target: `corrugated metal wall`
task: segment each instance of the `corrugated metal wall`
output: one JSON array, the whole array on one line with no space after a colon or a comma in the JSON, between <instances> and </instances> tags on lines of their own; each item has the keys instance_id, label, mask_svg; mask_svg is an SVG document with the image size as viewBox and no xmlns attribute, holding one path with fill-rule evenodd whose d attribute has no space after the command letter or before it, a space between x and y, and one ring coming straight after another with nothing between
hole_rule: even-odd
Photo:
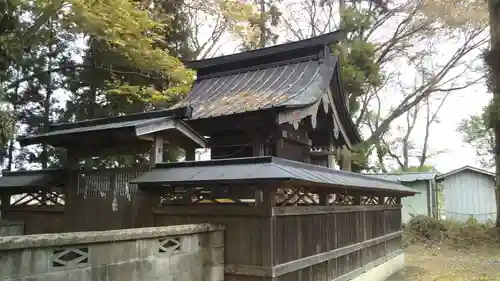
<instances>
[{"instance_id":1,"label":"corrugated metal wall","mask_svg":"<svg viewBox=\"0 0 500 281\"><path fill-rule=\"evenodd\" d=\"M402 222L405 223L409 221L413 215L429 215L428 189L427 184L428 186L428 181L418 181L414 182L404 183L405 186L412 188L421 193L414 196L406 197L402 198Z\"/></svg>"},{"instance_id":2,"label":"corrugated metal wall","mask_svg":"<svg viewBox=\"0 0 500 281\"><path fill-rule=\"evenodd\" d=\"M495 193L494 189L495 183L492 177L490 176L466 170L466 171L451 175L445 178L442 184L444 200L443 209L439 212L445 218L460 221L466 221L471 215L480 222L494 221L496 216Z\"/></svg>"}]
</instances>

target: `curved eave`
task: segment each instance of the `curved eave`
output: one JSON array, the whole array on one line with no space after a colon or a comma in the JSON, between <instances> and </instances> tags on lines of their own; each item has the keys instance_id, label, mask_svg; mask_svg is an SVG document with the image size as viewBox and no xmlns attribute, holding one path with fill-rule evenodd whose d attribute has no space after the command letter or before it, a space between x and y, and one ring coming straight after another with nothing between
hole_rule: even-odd
<instances>
[{"instance_id":1,"label":"curved eave","mask_svg":"<svg viewBox=\"0 0 500 281\"><path fill-rule=\"evenodd\" d=\"M338 60L335 67L335 73L338 75L334 75L332 79L336 79L336 85L338 85L338 92L340 93L337 100L340 100L335 105L340 111L339 113L344 116L343 118L346 123L349 137L350 141L353 145L358 144L362 142L362 138L354 123L348 108L346 98L345 100L346 95L343 86L341 76L340 63Z\"/></svg>"}]
</instances>

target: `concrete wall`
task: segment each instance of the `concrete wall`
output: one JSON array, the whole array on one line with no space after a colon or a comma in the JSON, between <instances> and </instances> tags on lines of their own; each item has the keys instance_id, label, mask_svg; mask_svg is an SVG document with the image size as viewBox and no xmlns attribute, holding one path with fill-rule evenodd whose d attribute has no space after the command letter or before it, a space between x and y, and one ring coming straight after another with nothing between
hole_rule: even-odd
<instances>
[{"instance_id":1,"label":"concrete wall","mask_svg":"<svg viewBox=\"0 0 500 281\"><path fill-rule=\"evenodd\" d=\"M22 222L9 221L5 220L0 220L0 237L5 236L24 235L24 223Z\"/></svg>"},{"instance_id":2,"label":"concrete wall","mask_svg":"<svg viewBox=\"0 0 500 281\"><path fill-rule=\"evenodd\" d=\"M0 280L19 281L89 281L154 281L158 280L181 281L222 281L224 277L224 238L223 227L211 224L197 224L195 225L186 225L93 232L84 232L49 234L0 237Z\"/></svg>"}]
</instances>

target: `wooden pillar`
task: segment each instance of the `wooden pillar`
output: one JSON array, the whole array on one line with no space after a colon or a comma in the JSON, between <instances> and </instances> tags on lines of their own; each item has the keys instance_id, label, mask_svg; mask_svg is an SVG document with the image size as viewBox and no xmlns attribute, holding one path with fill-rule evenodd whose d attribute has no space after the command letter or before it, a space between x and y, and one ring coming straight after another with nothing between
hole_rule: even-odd
<instances>
[{"instance_id":1,"label":"wooden pillar","mask_svg":"<svg viewBox=\"0 0 500 281\"><path fill-rule=\"evenodd\" d=\"M335 150L333 136L331 131L328 135L328 152L329 152L327 156L327 167L331 169L334 169L335 159Z\"/></svg>"},{"instance_id":2,"label":"wooden pillar","mask_svg":"<svg viewBox=\"0 0 500 281\"><path fill-rule=\"evenodd\" d=\"M275 223L276 217L272 213L272 209L276 204L276 188L264 186L262 189L257 189L256 192L255 204L255 208L265 210L265 215L262 219L262 258L263 266L268 268L274 266L274 254L273 250L274 246L274 233Z\"/></svg>"},{"instance_id":3,"label":"wooden pillar","mask_svg":"<svg viewBox=\"0 0 500 281\"><path fill-rule=\"evenodd\" d=\"M324 206L328 206L329 204L328 200L329 198L329 193L325 192L326 191L322 191L318 193L319 201L319 205Z\"/></svg>"},{"instance_id":4,"label":"wooden pillar","mask_svg":"<svg viewBox=\"0 0 500 281\"><path fill-rule=\"evenodd\" d=\"M163 143L163 139L160 135L155 135L154 138L154 142L153 147L150 152L150 166L154 166L155 164L163 162L163 154L164 150Z\"/></svg>"},{"instance_id":5,"label":"wooden pillar","mask_svg":"<svg viewBox=\"0 0 500 281\"><path fill-rule=\"evenodd\" d=\"M253 156L265 156L265 144L259 140L255 140L253 144Z\"/></svg>"},{"instance_id":6,"label":"wooden pillar","mask_svg":"<svg viewBox=\"0 0 500 281\"><path fill-rule=\"evenodd\" d=\"M361 205L361 196L359 194L355 194L354 196L353 194L353 204L356 205Z\"/></svg>"},{"instance_id":7,"label":"wooden pillar","mask_svg":"<svg viewBox=\"0 0 500 281\"><path fill-rule=\"evenodd\" d=\"M185 161L195 161L196 149L194 148L185 148Z\"/></svg>"},{"instance_id":8,"label":"wooden pillar","mask_svg":"<svg viewBox=\"0 0 500 281\"><path fill-rule=\"evenodd\" d=\"M78 220L77 218L78 212L86 213L86 210L78 210L77 198L79 170L80 170L79 159L75 151L67 148L66 155L66 167L65 167L67 175L64 192L64 200L65 202L63 220L63 224L61 232L72 231L78 230ZM89 208L92 206L86 206Z\"/></svg>"},{"instance_id":9,"label":"wooden pillar","mask_svg":"<svg viewBox=\"0 0 500 281\"><path fill-rule=\"evenodd\" d=\"M4 193L0 198L1 199L0 204L1 202L0 209L0 219L4 218L2 213L4 208L7 208L10 204L11 195L8 193Z\"/></svg>"},{"instance_id":10,"label":"wooden pillar","mask_svg":"<svg viewBox=\"0 0 500 281\"><path fill-rule=\"evenodd\" d=\"M341 170L347 171L351 171L351 162L352 164L351 157L351 152L347 147L343 146L342 146L340 155L341 161Z\"/></svg>"}]
</instances>

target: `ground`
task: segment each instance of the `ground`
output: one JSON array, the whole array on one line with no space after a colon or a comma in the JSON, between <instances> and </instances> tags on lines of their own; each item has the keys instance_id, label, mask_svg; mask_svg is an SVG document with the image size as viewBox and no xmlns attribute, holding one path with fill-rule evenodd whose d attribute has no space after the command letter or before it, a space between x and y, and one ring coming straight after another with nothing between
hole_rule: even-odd
<instances>
[{"instance_id":1,"label":"ground","mask_svg":"<svg viewBox=\"0 0 500 281\"><path fill-rule=\"evenodd\" d=\"M406 267L399 273L392 277L386 281L410 281L408 280L423 281L500 281L500 246L490 246L476 247L466 250L457 249L444 245L435 245L431 246L419 243L411 245L405 249L405 259Z\"/></svg>"}]
</instances>

